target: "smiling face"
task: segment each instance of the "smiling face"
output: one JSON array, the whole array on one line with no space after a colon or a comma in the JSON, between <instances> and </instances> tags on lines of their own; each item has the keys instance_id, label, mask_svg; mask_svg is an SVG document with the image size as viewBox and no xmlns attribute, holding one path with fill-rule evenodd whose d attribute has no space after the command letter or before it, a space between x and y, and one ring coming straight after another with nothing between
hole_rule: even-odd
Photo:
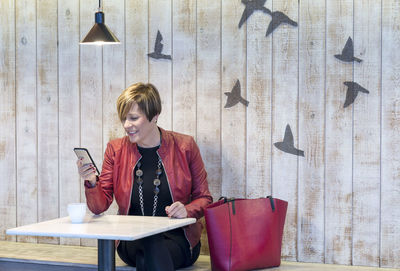
<instances>
[{"instance_id":1,"label":"smiling face","mask_svg":"<svg viewBox=\"0 0 400 271\"><path fill-rule=\"evenodd\" d=\"M156 122L158 115L154 116L150 122L144 113L140 109L137 103L133 102L131 107L125 119L122 123L125 130L129 138L132 143L136 143L142 147L154 147L160 144L160 134Z\"/></svg>"}]
</instances>

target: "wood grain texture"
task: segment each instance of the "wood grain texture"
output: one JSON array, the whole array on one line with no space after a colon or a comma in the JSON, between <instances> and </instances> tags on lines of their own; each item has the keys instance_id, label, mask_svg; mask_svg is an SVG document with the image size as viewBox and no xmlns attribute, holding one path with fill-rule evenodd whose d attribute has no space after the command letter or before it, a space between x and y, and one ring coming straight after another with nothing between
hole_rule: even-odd
<instances>
[{"instance_id":1,"label":"wood grain texture","mask_svg":"<svg viewBox=\"0 0 400 271\"><path fill-rule=\"evenodd\" d=\"M171 15L172 4L172 0L149 0L149 34L148 32L149 43L148 53L154 52L154 46L157 34L159 30L163 38L162 42L163 46L162 54L171 55L172 60L164 59L159 59L149 58L149 82L155 85L160 94L162 102L162 111L158 120L158 125L163 128L169 130L173 129L172 120L173 113L172 100L172 63L174 60L172 44L173 39L172 32L172 13Z\"/></svg>"},{"instance_id":2,"label":"wood grain texture","mask_svg":"<svg viewBox=\"0 0 400 271\"><path fill-rule=\"evenodd\" d=\"M325 145L326 153L325 207L325 262L339 264L351 264L352 258L352 141L352 126L353 122L352 107L343 108L346 95L346 88L343 82L353 80L353 73L352 64L343 62L335 58L334 55L340 53L349 36L353 35L353 1L349 0L343 0L341 1L328 1L326 9L327 19L327 30L326 37L327 41L326 58L326 137Z\"/></svg>"},{"instance_id":3,"label":"wood grain texture","mask_svg":"<svg viewBox=\"0 0 400 271\"><path fill-rule=\"evenodd\" d=\"M77 159L72 148L80 146L80 57L79 50L80 46L78 42L70 42L80 40L79 25L79 0L73 0L69 1L59 1L58 6L58 30L59 34L58 41L58 72L59 76L58 93L59 138L60 137L58 148L59 156L59 211L60 217L67 216L67 204L75 202L80 202L81 190L83 186L77 170L76 163ZM60 238L60 244L67 245L79 245L81 240L74 238Z\"/></svg>"},{"instance_id":4,"label":"wood grain texture","mask_svg":"<svg viewBox=\"0 0 400 271\"><path fill-rule=\"evenodd\" d=\"M17 164L16 172L17 178L17 226L35 223L38 221L38 160L37 139L38 135L37 126L37 88L36 67L37 63L35 58L36 54L36 3L33 1L18 1L15 3L16 13L16 25L15 29L16 41L16 106L16 122L17 142L16 146ZM24 242L37 242L37 237L18 237L17 240Z\"/></svg>"},{"instance_id":5,"label":"wood grain texture","mask_svg":"<svg viewBox=\"0 0 400 271\"><path fill-rule=\"evenodd\" d=\"M400 267L400 248L398 245L400 242L400 200L399 196L400 188L400 139L399 135L400 119L400 53L398 47L400 40L400 17L398 16L400 11L400 2L396 1L384 1L382 8L382 127L381 180L381 202L380 206L381 212L381 267Z\"/></svg>"},{"instance_id":6,"label":"wood grain texture","mask_svg":"<svg viewBox=\"0 0 400 271\"><path fill-rule=\"evenodd\" d=\"M0 171L3 177L0 180L0 240L16 241L16 236L5 236L5 230L16 226L16 210L17 206L16 189L16 125L15 121L16 115L16 104L15 93L16 89L15 72L16 65L15 60L16 51L15 50L15 5L13 1L0 1L0 54L3 58L0 62L0 123L1 127L0 132Z\"/></svg>"},{"instance_id":7,"label":"wood grain texture","mask_svg":"<svg viewBox=\"0 0 400 271\"><path fill-rule=\"evenodd\" d=\"M114 139L125 136L125 131L119 119L116 107L116 102L118 97L125 88L125 64L124 60L125 48L125 23L124 16L120 16L124 13L125 0L118 0L111 3L104 2L104 11L107 15L106 23L114 34L120 40L120 44L107 46L103 46L103 101L103 118L102 122L103 126L103 146L102 153L104 153L108 142ZM115 199L105 214L118 214L118 208Z\"/></svg>"},{"instance_id":8,"label":"wood grain texture","mask_svg":"<svg viewBox=\"0 0 400 271\"><path fill-rule=\"evenodd\" d=\"M68 245L40 244L36 244L12 242L2 242L0 244L0 258L13 259L18 260L16 259L27 261L35 261L53 263L61 263L97 265L97 260L98 252L96 247L87 247ZM126 265L118 256L117 252L115 258L117 267Z\"/></svg>"},{"instance_id":9,"label":"wood grain texture","mask_svg":"<svg viewBox=\"0 0 400 271\"><path fill-rule=\"evenodd\" d=\"M192 0L175 0L172 5L173 7L172 29L173 35L173 54L172 93L173 121L172 126L174 131L190 135L196 137L196 92L197 94L196 84L196 1Z\"/></svg>"},{"instance_id":10,"label":"wood grain texture","mask_svg":"<svg viewBox=\"0 0 400 271\"><path fill-rule=\"evenodd\" d=\"M43 221L53 219L59 217L59 203L58 160L59 156L58 151L59 136L58 131L58 80L57 63L58 59L57 54L57 0L44 0L37 2L37 72L37 102L38 152L38 221ZM60 238L48 237L39 237L38 242L58 244Z\"/></svg>"},{"instance_id":11,"label":"wood grain texture","mask_svg":"<svg viewBox=\"0 0 400 271\"><path fill-rule=\"evenodd\" d=\"M104 90L102 76L103 46L80 45L80 95L81 99L80 108L80 116L81 146L88 149L98 168L102 168L103 148L103 103L102 94ZM90 30L94 23L94 14L99 3L94 0L80 2L80 29L82 38ZM97 246L96 240L86 239L82 239L81 245L88 246ZM83 186L81 190L81 202L86 202ZM81 180L81 187L83 183Z\"/></svg>"},{"instance_id":12,"label":"wood grain texture","mask_svg":"<svg viewBox=\"0 0 400 271\"><path fill-rule=\"evenodd\" d=\"M381 48L381 1L367 1L355 0L354 5L354 25L354 55L364 61L360 63L354 63L354 81L370 91L369 95L360 92L354 106L353 131L353 211L352 257L352 263L356 265L379 266L379 259L380 207L377 203L380 198L380 164L381 96L381 64L380 60Z\"/></svg>"},{"instance_id":13,"label":"wood grain texture","mask_svg":"<svg viewBox=\"0 0 400 271\"><path fill-rule=\"evenodd\" d=\"M126 80L125 87L137 82L148 82L149 60L147 54L154 48L154 44L149 44L148 21L148 0L132 0L128 1L125 1L125 54L125 78Z\"/></svg>"},{"instance_id":14,"label":"wood grain texture","mask_svg":"<svg viewBox=\"0 0 400 271\"><path fill-rule=\"evenodd\" d=\"M221 128L222 150L221 164L222 170L222 184L221 191L223 196L230 197L245 197L246 193L245 189L246 187L245 173L246 165L245 161L246 153L246 107L241 102L230 108L222 108L221 120L222 124ZM222 54L221 58L222 72L221 88L222 96L222 106L225 106L227 99L225 92L230 92L238 79L241 85L241 95L245 100L247 97L247 93L245 76L246 66L246 29L238 29L237 25L241 17L243 9L242 5L239 1L235 2L226 0L222 0L222 11L221 20L222 34L221 38L222 46L221 50Z\"/></svg>"},{"instance_id":15,"label":"wood grain texture","mask_svg":"<svg viewBox=\"0 0 400 271\"><path fill-rule=\"evenodd\" d=\"M221 196L221 137L221 92L221 55L220 51L221 47L221 1L209 0L201 2L197 1L197 48L196 63L197 95L196 99L197 107L197 119L196 124L197 136L197 140L208 176L209 189L215 201Z\"/></svg>"},{"instance_id":16,"label":"wood grain texture","mask_svg":"<svg viewBox=\"0 0 400 271\"><path fill-rule=\"evenodd\" d=\"M296 76L298 72L298 28L287 24L281 24L273 33L265 38L272 39L273 64L272 73L272 86L273 90L272 105L273 109L272 116L272 136L273 142L277 142L282 141L285 133L285 128L289 124L291 128L296 148L302 148L298 144L298 77ZM282 252L286 260L297 260L297 229L298 181L298 161L299 157L294 155L283 152L275 147L273 147L272 156L272 193L274 197L280 198L288 201L288 208L282 246ZM285 14L294 21L298 22L298 2L293 0L291 1L273 1L272 12L279 11Z\"/></svg>"},{"instance_id":17,"label":"wood grain texture","mask_svg":"<svg viewBox=\"0 0 400 271\"><path fill-rule=\"evenodd\" d=\"M107 46L103 46L103 117L103 151L104 153L107 143L111 140L124 136L125 133L117 114L116 103L118 97L125 88L125 67L126 65L124 61L125 47L125 38L124 34L125 30L124 21L124 16L120 16L124 13L124 0L120 0L110 3L104 2L104 11L107 15L107 23L110 29L117 37L120 41L120 44Z\"/></svg>"},{"instance_id":18,"label":"wood grain texture","mask_svg":"<svg viewBox=\"0 0 400 271\"><path fill-rule=\"evenodd\" d=\"M246 144L247 148L246 166L246 198L253 198L264 197L271 194L271 115L272 107L271 103L272 91L272 81L271 77L272 71L272 39L265 38L265 30L270 21L270 17L261 11L255 11L252 15L242 27L247 31L247 49L246 53L247 57L247 68L246 75L248 99L251 103L247 110L246 130L247 130ZM272 1L267 3L266 7L271 9L272 5ZM241 5L243 12L246 5Z\"/></svg>"},{"instance_id":19,"label":"wood grain texture","mask_svg":"<svg viewBox=\"0 0 400 271\"><path fill-rule=\"evenodd\" d=\"M299 201L298 228L298 260L305 262L324 262L324 179L325 151L324 147L325 133L324 127L325 121L325 52L326 48L325 33L326 22L325 11L325 1L302 1L299 12L299 24L302 29L299 34L299 147L305 151L305 159L299 159Z\"/></svg>"},{"instance_id":20,"label":"wood grain texture","mask_svg":"<svg viewBox=\"0 0 400 271\"><path fill-rule=\"evenodd\" d=\"M10 261L31 263L30 268L32 265L32 260L38 262L48 262L48 268L58 263L67 263L74 264L70 268L77 266L88 265L95 270L97 263L97 249L90 247L68 246L63 246L47 244L35 244L8 242L0 241L0 264ZM398 269L355 266L332 265L328 264L305 263L301 263L282 261L280 267L273 268L259 269L258 270L301 271L388 271L398 271ZM211 271L210 257L205 255L200 255L194 265L178 270ZM116 270L135 270L134 268L130 268L116 255ZM38 268L32 270L43 270ZM2 261L3 258L7 260ZM0 268L4 266L0 265Z\"/></svg>"},{"instance_id":21,"label":"wood grain texture","mask_svg":"<svg viewBox=\"0 0 400 271\"><path fill-rule=\"evenodd\" d=\"M221 195L254 198L269 194L290 201L282 253L284 259L315 262L379 266L399 268L400 217L398 196L400 159L398 154L400 117L398 88L400 77L398 45L400 41L399 18L400 6L398 1L347 0L329 1L268 0L264 6L274 12L281 11L298 23L298 27L282 24L266 38L265 34L272 16L256 9L239 30L238 24L246 5L239 0L140 0L103 2L107 25L121 41L121 45L108 47L84 46L78 43L93 25L99 1L61 0L22 1L9 0L0 2L0 172L6 178L0 179L0 240L17 240L16 236L4 236L5 229L67 214L66 207L69 202L85 201L83 185L77 173L73 147L87 147L101 168L105 144L111 139L124 134L115 111L115 99L127 85L141 81L154 83L160 91L164 109L158 122L161 127L193 135L198 143L208 174L209 187L216 201ZM281 151L272 144L283 139L287 123L292 129L295 147L305 151L305 157L298 157ZM353 39L355 56L362 59L361 63L342 62L333 56L341 52L349 36ZM358 93L354 103L343 109L347 90L344 81L353 81L368 89L370 93ZM224 108L227 100L226 92L230 92L238 79L241 85L241 94L249 103L248 107L240 103L230 108ZM147 54L153 51L158 29L163 36L163 53L173 56L171 60L149 58ZM96 245L95 241L60 239L61 244ZM34 237L19 237L17 241L36 242Z\"/></svg>"}]
</instances>

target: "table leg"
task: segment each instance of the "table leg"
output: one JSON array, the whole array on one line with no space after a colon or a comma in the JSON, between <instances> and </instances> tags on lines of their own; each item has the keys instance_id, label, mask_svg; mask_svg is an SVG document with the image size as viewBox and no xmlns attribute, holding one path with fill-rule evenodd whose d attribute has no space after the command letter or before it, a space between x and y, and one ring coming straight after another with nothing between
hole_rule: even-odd
<instances>
[{"instance_id":1,"label":"table leg","mask_svg":"<svg viewBox=\"0 0 400 271\"><path fill-rule=\"evenodd\" d=\"M115 242L114 240L110 240L98 239L98 270L101 271L115 271Z\"/></svg>"}]
</instances>

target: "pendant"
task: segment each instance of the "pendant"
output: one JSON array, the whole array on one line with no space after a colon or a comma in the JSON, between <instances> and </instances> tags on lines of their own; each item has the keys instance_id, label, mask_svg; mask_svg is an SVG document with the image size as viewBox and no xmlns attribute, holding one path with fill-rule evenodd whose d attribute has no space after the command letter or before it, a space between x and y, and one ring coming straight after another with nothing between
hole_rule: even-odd
<instances>
[{"instance_id":1,"label":"pendant","mask_svg":"<svg viewBox=\"0 0 400 271\"><path fill-rule=\"evenodd\" d=\"M153 185L158 186L161 184L161 183L160 179L156 178L155 180L154 178Z\"/></svg>"},{"instance_id":2,"label":"pendant","mask_svg":"<svg viewBox=\"0 0 400 271\"><path fill-rule=\"evenodd\" d=\"M136 176L139 177L143 176L143 171L141 169L137 169L136 172Z\"/></svg>"}]
</instances>

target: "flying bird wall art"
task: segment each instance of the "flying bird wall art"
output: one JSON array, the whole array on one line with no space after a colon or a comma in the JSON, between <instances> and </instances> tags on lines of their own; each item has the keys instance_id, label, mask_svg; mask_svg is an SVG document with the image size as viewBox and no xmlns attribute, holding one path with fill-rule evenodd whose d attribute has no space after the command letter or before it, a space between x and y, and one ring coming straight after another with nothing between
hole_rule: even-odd
<instances>
[{"instance_id":1,"label":"flying bird wall art","mask_svg":"<svg viewBox=\"0 0 400 271\"><path fill-rule=\"evenodd\" d=\"M287 153L299 156L303 156L304 158L304 151L298 149L294 147L294 141L292 132L290 127L288 123L285 130L285 132L284 137L282 142L278 142L274 143L275 147L276 147L280 150Z\"/></svg>"},{"instance_id":2,"label":"flying bird wall art","mask_svg":"<svg viewBox=\"0 0 400 271\"><path fill-rule=\"evenodd\" d=\"M266 32L266 36L270 35L272 32L282 24L288 24L293 26L297 26L298 24L287 16L287 15L282 12L278 11L272 12L268 8L264 7L266 0L242 0L242 2L245 6L245 7L238 25L239 30L241 27L254 12L254 11L259 10L265 13L270 15L272 19L269 24Z\"/></svg>"},{"instance_id":3,"label":"flying bird wall art","mask_svg":"<svg viewBox=\"0 0 400 271\"><path fill-rule=\"evenodd\" d=\"M172 59L170 55L166 55L162 53L163 47L163 46L162 42L163 38L159 30L158 30L157 34L154 48L154 52L148 54L149 57L156 59L167 59L171 60Z\"/></svg>"},{"instance_id":4,"label":"flying bird wall art","mask_svg":"<svg viewBox=\"0 0 400 271\"><path fill-rule=\"evenodd\" d=\"M357 83L349 81L344 82L344 83L347 87L346 97L345 102L343 107L345 108L352 104L355 100L359 92L363 92L364 93L369 94L369 91L361 86Z\"/></svg>"},{"instance_id":5,"label":"flying bird wall art","mask_svg":"<svg viewBox=\"0 0 400 271\"><path fill-rule=\"evenodd\" d=\"M287 16L287 15L282 12L278 11L272 12L268 9L266 9L267 11L265 12L272 16L272 18L268 26L266 33L266 37L271 34L274 30L282 24L284 23L287 24L294 26L297 26L298 24Z\"/></svg>"},{"instance_id":6,"label":"flying bird wall art","mask_svg":"<svg viewBox=\"0 0 400 271\"><path fill-rule=\"evenodd\" d=\"M354 46L351 37L349 37L346 43L344 49L343 47L342 52L343 53L334 55L336 58L342 61L347 62L353 62L355 61L360 63L362 60L358 58L354 57Z\"/></svg>"},{"instance_id":7,"label":"flying bird wall art","mask_svg":"<svg viewBox=\"0 0 400 271\"><path fill-rule=\"evenodd\" d=\"M249 103L248 101L244 99L241 95L241 89L240 82L241 81L237 80L231 92L225 92L225 95L227 95L227 101L224 107L224 108L228 108L232 107L238 103L240 102L241 103L247 107Z\"/></svg>"},{"instance_id":8,"label":"flying bird wall art","mask_svg":"<svg viewBox=\"0 0 400 271\"><path fill-rule=\"evenodd\" d=\"M266 0L242 0L242 3L246 6L242 14L242 16L239 23L238 28L242 28L241 27L254 12L254 11L259 10L264 12L265 13L270 13L270 11L266 8L264 6Z\"/></svg>"}]
</instances>

